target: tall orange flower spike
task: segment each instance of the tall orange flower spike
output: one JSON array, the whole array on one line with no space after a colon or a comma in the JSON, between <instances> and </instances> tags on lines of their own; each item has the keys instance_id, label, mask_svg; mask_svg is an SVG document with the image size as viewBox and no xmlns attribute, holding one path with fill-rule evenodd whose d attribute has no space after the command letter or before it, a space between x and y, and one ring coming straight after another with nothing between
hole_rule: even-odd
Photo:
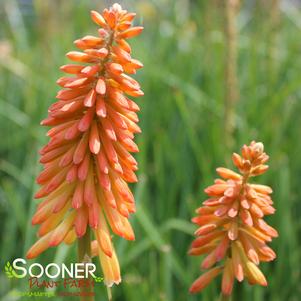
<instances>
[{"instance_id":1,"label":"tall orange flower spike","mask_svg":"<svg viewBox=\"0 0 301 301\"><path fill-rule=\"evenodd\" d=\"M125 40L141 34L143 27L131 27L135 14L122 9L119 4L115 4L109 9L104 9L102 14L95 11L91 12L92 20L101 27L98 31L98 36L86 36L74 42L81 51L70 51L66 57L79 64L70 64L62 66L60 70L72 76L61 77L57 82L62 88L57 95L58 101L49 107L49 116L40 124L53 127L47 132L50 140L46 146L41 149L41 163L45 166L36 181L43 187L36 193L35 198L45 198L38 206L32 220L32 225L41 224L38 233L40 238L27 253L27 258L34 258L50 247L56 246L63 242L70 244L85 234L88 226L92 229L96 240L92 244L92 248L99 256L106 284L110 286L121 281L119 265L112 242L108 224L114 233L128 240L134 240L134 234L128 219L130 213L135 213L135 201L126 182L138 182L135 173L138 164L130 152L138 152L138 146L133 142L134 134L141 132L137 124L138 118L136 112L140 110L136 103L129 99L126 95L137 97L143 95L138 82L126 74L135 74L137 69L143 67L142 63L131 57L131 47Z\"/></svg>"},{"instance_id":2,"label":"tall orange flower spike","mask_svg":"<svg viewBox=\"0 0 301 301\"><path fill-rule=\"evenodd\" d=\"M190 288L190 293L197 293L205 287L218 275L222 272L222 295L227 296L231 295L235 278L240 282L246 278L250 284L268 285L265 277L258 267L260 261L273 261L277 255L266 243L278 236L277 231L267 224L263 219L264 215L269 215L275 212L271 198L272 189L268 186L250 183L250 178L263 174L269 168L265 164L269 158L265 152L263 144L252 141L250 146L243 145L241 155L234 153L232 157L234 164L238 169L240 174L226 168L217 168L217 172L222 179L217 179L213 185L206 188L205 192L209 197L197 211L198 216L191 220L200 227L194 232L197 237L193 242L189 251L189 255L198 255L207 254L201 265L201 269L209 269L196 280Z\"/></svg>"}]
</instances>

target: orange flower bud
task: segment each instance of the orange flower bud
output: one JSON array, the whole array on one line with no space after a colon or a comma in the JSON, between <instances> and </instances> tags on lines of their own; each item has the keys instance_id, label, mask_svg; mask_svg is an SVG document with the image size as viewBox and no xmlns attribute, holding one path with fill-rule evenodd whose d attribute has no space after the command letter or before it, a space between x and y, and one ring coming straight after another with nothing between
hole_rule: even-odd
<instances>
[{"instance_id":1,"label":"orange flower bud","mask_svg":"<svg viewBox=\"0 0 301 301\"><path fill-rule=\"evenodd\" d=\"M138 27L133 27L126 30L122 32L118 35L118 38L122 39L126 39L134 37L138 35L142 32L143 28L142 26L136 26Z\"/></svg>"},{"instance_id":2,"label":"orange flower bud","mask_svg":"<svg viewBox=\"0 0 301 301\"><path fill-rule=\"evenodd\" d=\"M222 267L216 267L206 272L202 275L194 282L190 288L190 292L192 293L196 293L200 291L206 287L217 275L221 273L222 269Z\"/></svg>"},{"instance_id":3,"label":"orange flower bud","mask_svg":"<svg viewBox=\"0 0 301 301\"><path fill-rule=\"evenodd\" d=\"M234 282L234 278L233 267L232 259L228 258L227 258L223 272L222 281L222 293L227 296L230 295L231 295L233 287Z\"/></svg>"}]
</instances>

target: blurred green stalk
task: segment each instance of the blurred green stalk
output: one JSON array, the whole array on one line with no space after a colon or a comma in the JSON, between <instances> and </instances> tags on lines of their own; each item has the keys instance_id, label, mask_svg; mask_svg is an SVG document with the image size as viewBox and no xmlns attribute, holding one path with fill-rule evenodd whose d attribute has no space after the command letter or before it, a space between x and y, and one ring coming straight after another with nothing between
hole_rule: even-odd
<instances>
[{"instance_id":1,"label":"blurred green stalk","mask_svg":"<svg viewBox=\"0 0 301 301\"><path fill-rule=\"evenodd\" d=\"M280 5L279 0L270 0L270 7L268 8L270 16L269 17L269 37L267 53L268 57L268 69L267 71L269 75L270 83L270 87L273 85L277 75L277 63L277 43L279 31L280 21Z\"/></svg>"},{"instance_id":2,"label":"blurred green stalk","mask_svg":"<svg viewBox=\"0 0 301 301\"><path fill-rule=\"evenodd\" d=\"M237 34L236 17L239 6L239 0L229 0L225 2L224 6L225 14L225 40L226 46L225 69L225 91L224 114L224 120L225 142L228 151L231 151L233 144L233 133L235 129L235 110L236 104L239 98L239 91L237 75Z\"/></svg>"}]
</instances>

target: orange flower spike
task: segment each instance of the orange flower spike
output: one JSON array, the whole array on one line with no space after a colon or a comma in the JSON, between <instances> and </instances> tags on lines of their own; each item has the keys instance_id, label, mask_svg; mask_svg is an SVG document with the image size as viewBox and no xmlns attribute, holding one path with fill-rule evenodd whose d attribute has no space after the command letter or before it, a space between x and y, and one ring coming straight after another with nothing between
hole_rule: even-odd
<instances>
[{"instance_id":1,"label":"orange flower spike","mask_svg":"<svg viewBox=\"0 0 301 301\"><path fill-rule=\"evenodd\" d=\"M201 268L210 270L206 272L195 281L190 289L191 293L199 292L214 278L222 272L222 280L221 291L224 296L229 296L232 292L235 278L240 282L245 279L251 284L267 285L267 281L258 267L261 261L272 261L277 257L272 249L265 244L278 236L278 232L263 220L264 215L273 214L275 210L272 206L273 202L270 197L272 189L266 185L254 184L249 183L251 178L263 173L269 168L265 164L269 158L265 152L263 144L253 141L249 146L243 145L241 155L234 153L232 157L234 165L239 169L238 173L226 168L217 168L217 173L223 178L215 180L214 184L205 189L205 192L210 198L205 201L202 206L196 210L197 216L191 220L200 227L195 232L196 238L192 243L189 254L195 256L207 254L202 263Z\"/></svg>"},{"instance_id":2,"label":"orange flower spike","mask_svg":"<svg viewBox=\"0 0 301 301\"><path fill-rule=\"evenodd\" d=\"M137 81L124 73L133 74L144 65L131 57L131 47L125 40L141 34L142 26L131 27L135 14L122 9L119 4L115 4L109 9L105 9L102 14L94 11L91 12L91 18L100 28L97 36L88 35L74 42L80 51L69 51L66 56L76 63L63 65L60 70L68 74L56 82L63 88L56 94L57 102L50 106L48 117L40 123L52 127L47 134L51 140L40 152L44 169L37 178L37 182L42 186L35 197L40 198L46 197L45 201L41 202L33 218L32 224L40 224L39 239L27 253L27 258L34 258L49 248L64 242L69 244L85 235L89 226L93 229L94 239L91 253L99 255L104 274L105 283L110 286L121 281L119 263L111 239L110 230L128 240L134 240L134 233L128 220L129 214L135 212L135 206L133 196L129 189L127 182L136 182L137 161L128 152L137 152L138 148L133 141L135 133L139 133L141 129L137 126L138 118L136 114L139 109L138 105L127 96L139 97L143 94Z\"/></svg>"},{"instance_id":3,"label":"orange flower spike","mask_svg":"<svg viewBox=\"0 0 301 301\"><path fill-rule=\"evenodd\" d=\"M202 275L194 282L190 288L190 292L192 293L196 293L200 291L206 287L216 276L222 272L222 267L216 267L206 272Z\"/></svg>"}]
</instances>

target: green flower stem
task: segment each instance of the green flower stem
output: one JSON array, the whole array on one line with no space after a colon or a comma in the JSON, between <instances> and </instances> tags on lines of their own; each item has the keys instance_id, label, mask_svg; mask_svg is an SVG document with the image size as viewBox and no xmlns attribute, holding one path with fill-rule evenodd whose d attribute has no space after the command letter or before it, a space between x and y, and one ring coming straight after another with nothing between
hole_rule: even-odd
<instances>
[{"instance_id":1,"label":"green flower stem","mask_svg":"<svg viewBox=\"0 0 301 301\"><path fill-rule=\"evenodd\" d=\"M237 74L237 36L238 36L236 20L236 16L238 12L240 0L225 1L225 37L226 47L225 51L226 55L225 58L225 89L224 112L224 118L225 144L228 150L228 152L233 150L232 149L234 142L233 134L236 126L235 121L236 106L239 99L239 86Z\"/></svg>"},{"instance_id":2,"label":"green flower stem","mask_svg":"<svg viewBox=\"0 0 301 301\"><path fill-rule=\"evenodd\" d=\"M81 263L86 263L91 262L91 244L90 229L88 226L86 232L84 236L78 239L78 262ZM94 289L93 285L89 285L91 286L81 288L81 293L84 295L80 297L80 301L95 301L94 297L93 292L94 294ZM93 281L91 277L88 279L92 282Z\"/></svg>"}]
</instances>

